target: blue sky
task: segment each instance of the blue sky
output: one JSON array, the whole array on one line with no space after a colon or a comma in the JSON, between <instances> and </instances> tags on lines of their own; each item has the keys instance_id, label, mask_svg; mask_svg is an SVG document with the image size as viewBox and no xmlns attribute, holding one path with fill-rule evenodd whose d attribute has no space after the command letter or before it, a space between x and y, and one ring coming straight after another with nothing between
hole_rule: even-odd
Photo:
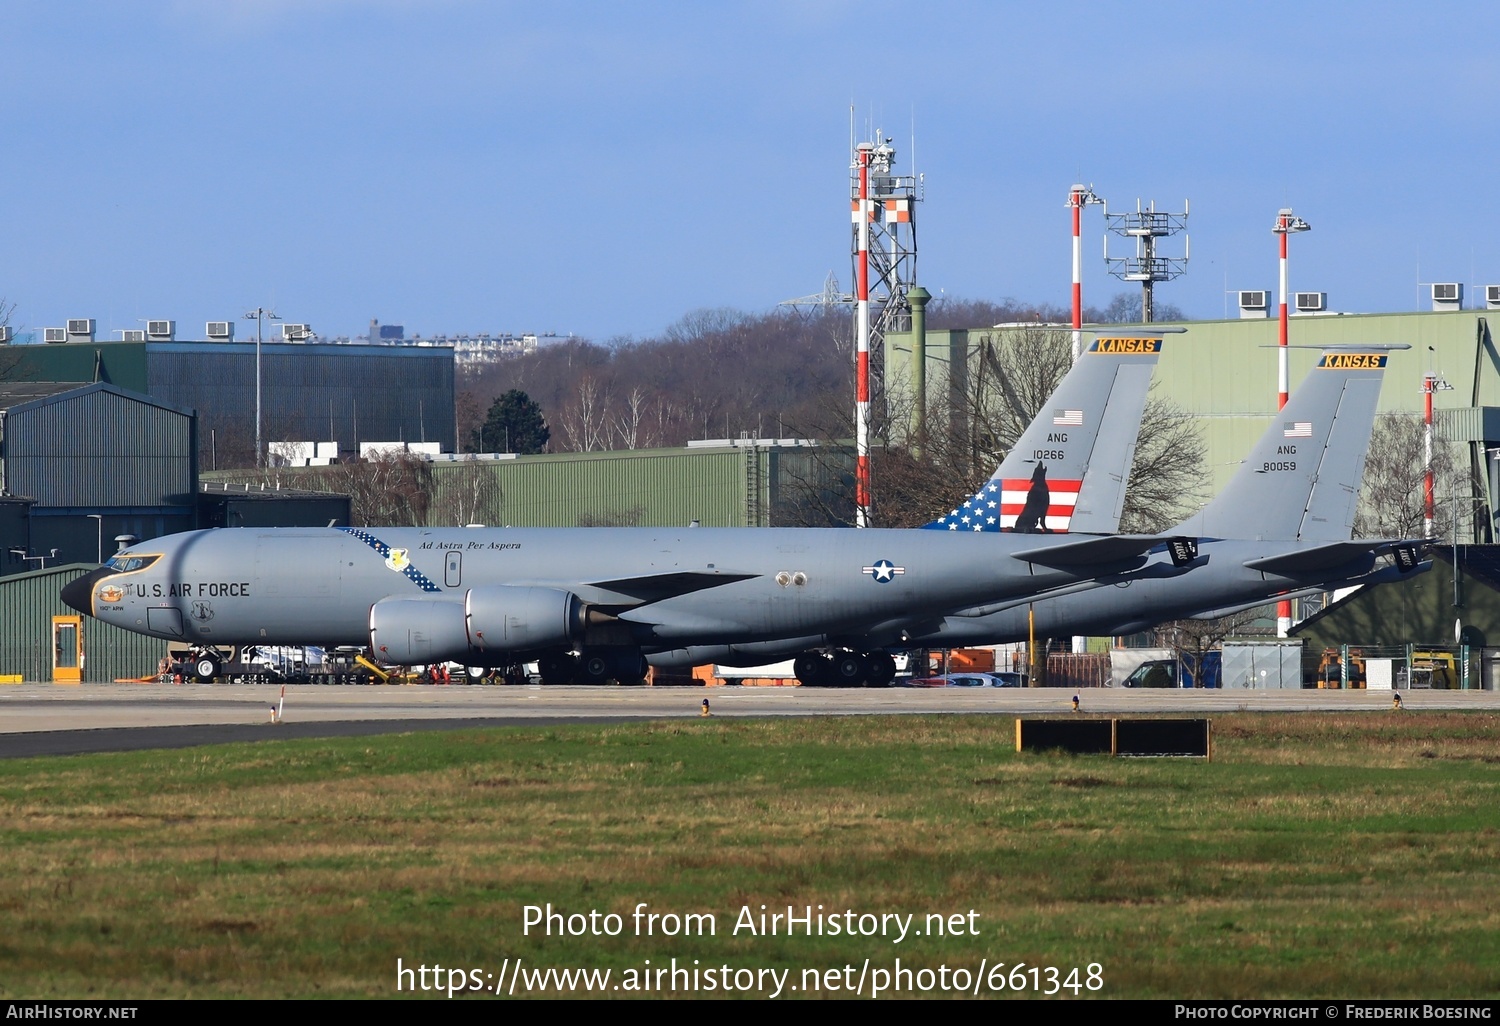
<instances>
[{"instance_id":1,"label":"blue sky","mask_svg":"<svg viewBox=\"0 0 1500 1026\"><path fill-rule=\"evenodd\" d=\"M1082 180L1120 209L1143 199L1175 211L1191 200L1189 272L1157 293L1195 317L1223 316L1226 288L1276 288L1275 211L1288 204L1314 229L1292 240L1292 289L1326 291L1335 310L1385 311L1419 309L1419 280L1500 283L1500 195L1492 114L1500 84L1491 10L1481 4L1124 3L568 2L457 0L2 0L6 53L0 71L6 150L0 295L17 305L12 322L31 329L91 315L103 336L153 317L176 318L183 336L262 304L328 335L363 333L372 317L418 332L551 331L599 338L652 335L693 308L727 306L756 311L820 289L830 269L850 285L847 198L850 104L862 138L878 125L893 137L902 171L926 176L918 223L919 277L933 293L1067 303L1070 269L1067 187ZM1085 213L1085 299L1102 302L1127 286L1107 277L1101 258L1103 224L1097 206Z\"/></svg>"}]
</instances>

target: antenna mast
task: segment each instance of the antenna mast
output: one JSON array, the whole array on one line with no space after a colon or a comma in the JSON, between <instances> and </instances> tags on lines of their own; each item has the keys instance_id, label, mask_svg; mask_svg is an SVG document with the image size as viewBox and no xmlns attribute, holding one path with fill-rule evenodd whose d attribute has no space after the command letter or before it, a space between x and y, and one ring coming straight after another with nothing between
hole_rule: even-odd
<instances>
[{"instance_id":1,"label":"antenna mast","mask_svg":"<svg viewBox=\"0 0 1500 1026\"><path fill-rule=\"evenodd\" d=\"M1184 273L1189 257L1187 236L1184 234L1184 251L1181 257L1162 256L1157 253L1157 241L1186 231L1189 205L1185 199L1183 213L1156 212L1154 199L1148 209L1143 207L1138 199L1136 212L1111 213L1105 204L1104 215L1108 231L1135 241L1135 252L1133 256L1110 257L1108 249L1108 233L1105 237L1105 259L1112 275L1125 281L1139 281L1142 286L1142 323L1150 323L1154 320L1153 287L1156 282L1170 280Z\"/></svg>"}]
</instances>

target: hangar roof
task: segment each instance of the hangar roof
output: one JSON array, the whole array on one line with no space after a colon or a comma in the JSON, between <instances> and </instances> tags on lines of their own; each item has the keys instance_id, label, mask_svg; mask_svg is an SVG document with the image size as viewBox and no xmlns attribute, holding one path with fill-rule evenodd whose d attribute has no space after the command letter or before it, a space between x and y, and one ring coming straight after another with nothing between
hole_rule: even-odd
<instances>
[{"instance_id":1,"label":"hangar roof","mask_svg":"<svg viewBox=\"0 0 1500 1026\"><path fill-rule=\"evenodd\" d=\"M0 382L0 411L5 411L16 406L78 388L77 382Z\"/></svg>"}]
</instances>

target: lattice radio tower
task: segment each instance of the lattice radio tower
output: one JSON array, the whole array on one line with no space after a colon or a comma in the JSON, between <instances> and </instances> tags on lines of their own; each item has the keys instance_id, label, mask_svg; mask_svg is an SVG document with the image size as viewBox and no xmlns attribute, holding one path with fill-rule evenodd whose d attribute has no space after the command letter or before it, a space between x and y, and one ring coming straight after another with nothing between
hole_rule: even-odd
<instances>
[{"instance_id":1,"label":"lattice radio tower","mask_svg":"<svg viewBox=\"0 0 1500 1026\"><path fill-rule=\"evenodd\" d=\"M1143 208L1139 199L1135 212L1114 213L1103 207L1108 232L1134 240L1135 255L1111 257L1108 247L1109 234L1105 234L1104 257L1112 275L1125 281L1141 282L1142 288L1142 323L1150 323L1154 320L1153 289L1155 283L1170 280L1184 273L1189 259L1188 240L1186 233L1189 203L1185 200L1182 214L1156 211L1154 199L1148 208ZM1163 256L1157 252L1157 241L1184 232L1184 249L1181 257Z\"/></svg>"},{"instance_id":2,"label":"lattice radio tower","mask_svg":"<svg viewBox=\"0 0 1500 1026\"><path fill-rule=\"evenodd\" d=\"M894 174L895 152L890 140L877 129L875 141L856 144L851 169L852 256L855 281L855 333L857 369L856 434L856 527L869 526L871 501L869 450L870 404L870 354L883 352L883 337L894 325L909 321L910 305L906 294L915 284L916 253L915 209L921 198L919 176Z\"/></svg>"}]
</instances>

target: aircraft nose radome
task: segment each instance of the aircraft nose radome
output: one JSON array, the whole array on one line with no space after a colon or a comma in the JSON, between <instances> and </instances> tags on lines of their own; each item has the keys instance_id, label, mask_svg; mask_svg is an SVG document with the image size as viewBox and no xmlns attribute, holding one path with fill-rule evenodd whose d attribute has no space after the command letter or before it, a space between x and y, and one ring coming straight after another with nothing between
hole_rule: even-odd
<instances>
[{"instance_id":1,"label":"aircraft nose radome","mask_svg":"<svg viewBox=\"0 0 1500 1026\"><path fill-rule=\"evenodd\" d=\"M114 573L112 569L101 567L82 576L67 584L61 589L60 596L63 602L70 607L84 614L92 615L91 595L95 584L101 579Z\"/></svg>"}]
</instances>

